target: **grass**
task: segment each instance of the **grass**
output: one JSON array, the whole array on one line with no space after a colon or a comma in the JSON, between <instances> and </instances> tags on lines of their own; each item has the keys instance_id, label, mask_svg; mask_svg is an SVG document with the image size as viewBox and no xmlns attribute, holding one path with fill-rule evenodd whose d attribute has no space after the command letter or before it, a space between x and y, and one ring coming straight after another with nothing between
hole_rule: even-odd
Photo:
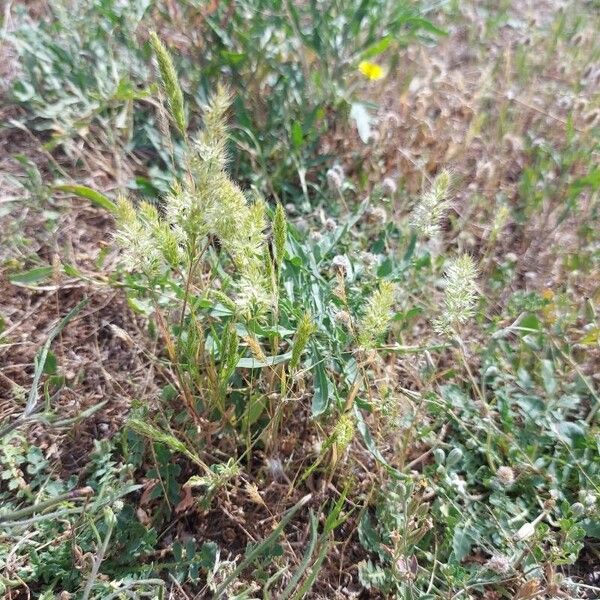
<instances>
[{"instance_id":1,"label":"grass","mask_svg":"<svg viewBox=\"0 0 600 600\"><path fill-rule=\"evenodd\" d=\"M568 4L560 10L478 2L473 7L375 2L209 4L84 2L70 18L62 1L42 2L35 16L6 12L2 51L20 55L1 135L9 177L3 178L0 223L8 241L2 249L0 303L0 499L0 588L6 597L143 598L595 598L600 590L600 450L598 446L598 148L598 48L593 5Z\"/></svg>"}]
</instances>

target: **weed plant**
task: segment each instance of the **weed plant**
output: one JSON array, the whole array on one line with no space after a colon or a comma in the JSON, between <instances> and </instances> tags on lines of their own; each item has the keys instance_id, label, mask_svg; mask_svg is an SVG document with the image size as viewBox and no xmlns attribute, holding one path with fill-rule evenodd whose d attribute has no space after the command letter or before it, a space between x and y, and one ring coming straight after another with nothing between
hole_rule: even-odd
<instances>
[{"instance_id":1,"label":"weed plant","mask_svg":"<svg viewBox=\"0 0 600 600\"><path fill-rule=\"evenodd\" d=\"M42 598L161 598L177 592L215 598L318 598L320 580L335 581L343 595L336 560L354 542L349 580L357 592L402 599L595 597L595 583L580 576L579 561L598 558L600 471L596 381L581 357L597 349L599 325L593 299L574 305L552 291L509 291L502 306L489 293L511 280L502 264L491 267L487 248L480 255L446 249L439 243L453 219L453 177L441 168L408 209L396 210L397 183L382 182L360 203L350 202L338 220L327 218L308 235L281 204L280 182L296 177L307 186L314 125L300 114L351 103L336 76L350 63L374 78L380 72L367 62L397 43L400 26L433 30L402 5L393 13L388 3L328 4L338 18L321 19L322 5L256 2L213 6L204 15L216 42L209 54L201 114L191 107L168 49L156 34L148 35L161 82L155 107L163 161L170 166L168 191L157 201L122 195L115 202L86 188L76 189L113 214L121 264L109 281L123 289L131 308L146 317L148 336L159 350L149 358L163 385L160 398L135 398L122 433L99 443L81 475L62 479L21 430L25 423L61 424L51 405L51 380L39 391L51 344L75 313L61 321L36 359L33 387L21 418L0 429L0 586L4 594L27 588ZM551 158L541 148L520 181L526 203L510 208L515 220L530 218L545 199L538 182ZM594 215L598 198L593 167L590 178L571 180L565 211L574 211L583 192ZM217 506L245 533L246 546L233 543L222 528L201 530L197 522L210 523ZM221 72L248 80L251 93L239 100L231 89L211 84ZM332 166L325 177L344 205L343 171ZM267 101L265 137L257 137L252 118ZM312 49L324 64L290 60L299 47ZM285 61L267 53L261 37L277 40ZM494 244L509 216L504 212L491 227ZM234 181L232 170L255 185L246 191ZM586 255L586 270L597 266L597 252ZM249 505L268 516L254 524ZM231 132L227 122L233 112L241 129ZM558 162L579 154L569 145ZM257 190L268 190L275 201L269 205ZM245 33L240 24L243 16L254 17ZM259 92L272 85L273 96L265 100ZM248 165L239 167L240 150Z\"/></svg>"}]
</instances>

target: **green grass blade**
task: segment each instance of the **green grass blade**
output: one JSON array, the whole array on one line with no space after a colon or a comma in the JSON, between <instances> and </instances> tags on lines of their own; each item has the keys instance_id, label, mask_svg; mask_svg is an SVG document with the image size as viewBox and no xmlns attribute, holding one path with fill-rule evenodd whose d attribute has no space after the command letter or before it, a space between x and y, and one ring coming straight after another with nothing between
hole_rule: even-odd
<instances>
[{"instance_id":1,"label":"green grass blade","mask_svg":"<svg viewBox=\"0 0 600 600\"><path fill-rule=\"evenodd\" d=\"M298 568L279 597L279 600L286 600L290 595L308 568L317 542L318 537L317 532L318 520L314 513L311 510L310 517L310 522L311 538L308 547Z\"/></svg>"},{"instance_id":2,"label":"green grass blade","mask_svg":"<svg viewBox=\"0 0 600 600\"><path fill-rule=\"evenodd\" d=\"M94 204L114 214L116 211L116 204L104 195L98 191L83 185L64 184L60 185L53 186L54 191L59 191L67 193L90 200Z\"/></svg>"},{"instance_id":3,"label":"green grass blade","mask_svg":"<svg viewBox=\"0 0 600 600\"><path fill-rule=\"evenodd\" d=\"M223 582L215 592L213 599L218 600L228 587L256 558L261 555L264 550L274 542L296 513L308 503L312 497L312 494L307 494L284 515L279 524L265 540L250 551L237 567Z\"/></svg>"},{"instance_id":4,"label":"green grass blade","mask_svg":"<svg viewBox=\"0 0 600 600\"><path fill-rule=\"evenodd\" d=\"M49 350L52 343L55 338L65 327L88 303L88 299L84 299L77 304L74 308L70 310L67 314L51 331L46 341L39 354L36 358L34 375L32 385L27 403L25 409L23 417L26 418L33 412L38 402L39 398L38 386L48 355Z\"/></svg>"}]
</instances>

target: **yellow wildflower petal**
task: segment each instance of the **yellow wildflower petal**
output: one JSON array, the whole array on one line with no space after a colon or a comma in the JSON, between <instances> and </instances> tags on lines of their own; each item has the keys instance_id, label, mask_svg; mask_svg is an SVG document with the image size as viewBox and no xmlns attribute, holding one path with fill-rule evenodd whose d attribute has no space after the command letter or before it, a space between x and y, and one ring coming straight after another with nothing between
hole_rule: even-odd
<instances>
[{"instance_id":1,"label":"yellow wildflower petal","mask_svg":"<svg viewBox=\"0 0 600 600\"><path fill-rule=\"evenodd\" d=\"M384 69L378 64L367 61L361 61L358 68L361 73L366 77L371 80L378 80L384 77Z\"/></svg>"}]
</instances>

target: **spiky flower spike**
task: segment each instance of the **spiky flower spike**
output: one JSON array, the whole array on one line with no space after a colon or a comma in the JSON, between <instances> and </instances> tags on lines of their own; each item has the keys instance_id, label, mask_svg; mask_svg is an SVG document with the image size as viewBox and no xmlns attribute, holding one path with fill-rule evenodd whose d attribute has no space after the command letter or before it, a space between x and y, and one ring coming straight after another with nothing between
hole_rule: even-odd
<instances>
[{"instance_id":1,"label":"spiky flower spike","mask_svg":"<svg viewBox=\"0 0 600 600\"><path fill-rule=\"evenodd\" d=\"M209 178L214 174L225 169L227 162L227 155L226 148L228 137L227 115L231 102L230 92L223 85L218 85L216 92L211 98L204 110L203 122L204 128L197 137L195 146L202 164L196 165L200 179L199 186L210 184Z\"/></svg>"},{"instance_id":2,"label":"spiky flower spike","mask_svg":"<svg viewBox=\"0 0 600 600\"><path fill-rule=\"evenodd\" d=\"M334 440L339 454L342 454L354 438L355 428L354 420L349 413L343 413L338 420L335 426L333 434Z\"/></svg>"},{"instance_id":3,"label":"spiky flower spike","mask_svg":"<svg viewBox=\"0 0 600 600\"><path fill-rule=\"evenodd\" d=\"M477 268L471 256L464 254L451 262L446 271L446 283L443 314L434 323L434 327L437 332L445 335L449 335L474 316L478 293L476 284Z\"/></svg>"},{"instance_id":4,"label":"spiky flower spike","mask_svg":"<svg viewBox=\"0 0 600 600\"><path fill-rule=\"evenodd\" d=\"M226 115L231 99L227 90L220 85L206 108L204 119L204 128L197 138L195 145L198 155L191 163L196 180L193 195L207 232L217 236L224 250L232 257L240 277L236 302L241 310L246 313L253 308L259 311L272 304L271 285L264 266L266 243L265 232L266 224L264 200L258 197L249 203L244 193L229 177L225 170L227 161L226 146L228 135Z\"/></svg>"},{"instance_id":5,"label":"spiky flower spike","mask_svg":"<svg viewBox=\"0 0 600 600\"><path fill-rule=\"evenodd\" d=\"M186 144L188 169L185 177L173 184L171 192L165 199L164 218L148 205L142 205L138 215L127 201L122 202L118 238L123 247L126 258L135 254L130 264L133 268L142 267L147 273L157 257L176 271L192 274L211 236L218 238L224 256L230 256L236 271L230 274L224 271L221 275L221 283L234 288L234 299L237 310L246 315L252 313L258 317L274 300L273 280L265 266L267 251L265 232L266 222L264 201L259 197L250 202L244 193L229 177L226 171L228 131L226 117L231 98L227 91L220 85L205 110L203 128L193 145ZM151 37L172 119L180 131L185 134L186 123L183 97L171 57L155 33Z\"/></svg>"},{"instance_id":6,"label":"spiky flower spike","mask_svg":"<svg viewBox=\"0 0 600 600\"><path fill-rule=\"evenodd\" d=\"M143 206L141 211L137 211L129 200L121 196L118 200L116 213L117 229L114 240L124 249L123 256L126 267L131 270L138 270L150 277L156 273L162 262L162 258L153 235L154 230L157 224L157 215L150 205Z\"/></svg>"},{"instance_id":7,"label":"spiky flower spike","mask_svg":"<svg viewBox=\"0 0 600 600\"><path fill-rule=\"evenodd\" d=\"M289 365L290 371L294 371L298 367L302 353L305 349L310 337L315 331L315 326L309 314L305 313L300 320L292 345L292 354Z\"/></svg>"},{"instance_id":8,"label":"spiky flower spike","mask_svg":"<svg viewBox=\"0 0 600 600\"><path fill-rule=\"evenodd\" d=\"M183 95L173 63L172 59L167 49L155 32L150 32L150 41L156 57L164 91L168 101L169 111L174 122L181 134L185 136L187 127L184 106Z\"/></svg>"},{"instance_id":9,"label":"spiky flower spike","mask_svg":"<svg viewBox=\"0 0 600 600\"><path fill-rule=\"evenodd\" d=\"M441 220L450 203L448 198L451 182L451 177L450 172L444 169L440 173L435 179L430 190L423 194L419 203L414 210L410 219L411 226L421 235L427 237L431 237L439 231Z\"/></svg>"},{"instance_id":10,"label":"spiky flower spike","mask_svg":"<svg viewBox=\"0 0 600 600\"><path fill-rule=\"evenodd\" d=\"M381 280L379 287L373 294L369 300L367 309L360 323L358 339L360 346L365 349L371 349L379 337L383 335L387 329L391 316L391 312L394 301L395 286L391 281Z\"/></svg>"}]
</instances>

